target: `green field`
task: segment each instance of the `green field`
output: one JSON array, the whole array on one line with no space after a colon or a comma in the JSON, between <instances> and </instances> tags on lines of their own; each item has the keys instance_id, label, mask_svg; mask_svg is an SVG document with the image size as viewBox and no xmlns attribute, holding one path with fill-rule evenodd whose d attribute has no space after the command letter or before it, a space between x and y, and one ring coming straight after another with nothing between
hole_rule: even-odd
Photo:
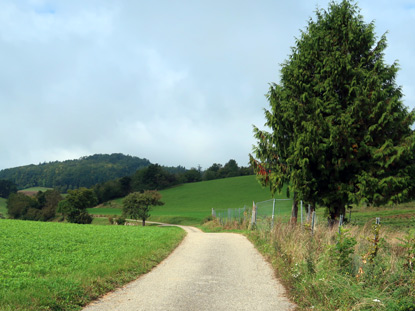
<instances>
[{"instance_id":1,"label":"green field","mask_svg":"<svg viewBox=\"0 0 415 311\"><path fill-rule=\"evenodd\" d=\"M1 234L0 245L0 310L77 310L91 300L125 283L134 279L139 275L147 272L170 253L178 244L185 235L184 231L176 227L105 226L93 226L57 223L48 223L0 219L0 230Z\"/></svg>"},{"instance_id":2,"label":"green field","mask_svg":"<svg viewBox=\"0 0 415 311\"><path fill-rule=\"evenodd\" d=\"M179 224L185 224L189 225L200 224L207 216L211 215L212 207L216 210L224 210L230 208L241 208L245 206L252 207L252 201L257 202L267 200L272 197L268 188L264 188L257 182L256 176L246 176L222 179L186 184L160 191L162 195L162 200L166 204L163 206L155 207L151 213L150 220ZM112 207L103 206L102 208L98 208L88 209L89 213L97 215L121 215L122 200L118 199L110 203Z\"/></svg>"},{"instance_id":3,"label":"green field","mask_svg":"<svg viewBox=\"0 0 415 311\"><path fill-rule=\"evenodd\" d=\"M172 188L160 191L165 206L155 207L151 214L150 220L177 224L194 225L200 224L210 214L213 207L217 211L225 211L229 208L241 208L245 205L251 209L253 201L258 202L269 200L271 196L268 188L263 188L257 181L255 176L246 176L185 184ZM394 207L389 206L377 208L352 208L352 224L363 225L370 221L374 222L376 217L380 217L383 225L387 226L408 228L415 225L415 202L398 205ZM121 215L122 199L116 199L105 204L101 207L87 210L93 215L109 215L114 216ZM281 221L288 221L291 211L292 201L276 201L275 214ZM271 215L272 207L272 201L258 206L259 218L263 215ZM317 208L318 221L322 223L326 222L325 208ZM303 215L305 221L306 215L306 206L304 204ZM298 222L301 218L301 210L299 205ZM284 194L275 196L278 198L285 198ZM346 218L350 217L347 212Z\"/></svg>"}]
</instances>

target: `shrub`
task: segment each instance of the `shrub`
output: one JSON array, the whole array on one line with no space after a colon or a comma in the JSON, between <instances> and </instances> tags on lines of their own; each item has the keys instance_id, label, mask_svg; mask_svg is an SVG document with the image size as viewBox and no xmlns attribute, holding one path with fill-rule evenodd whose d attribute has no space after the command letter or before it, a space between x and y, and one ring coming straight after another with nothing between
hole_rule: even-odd
<instances>
[{"instance_id":1,"label":"shrub","mask_svg":"<svg viewBox=\"0 0 415 311\"><path fill-rule=\"evenodd\" d=\"M118 225L124 225L126 223L126 219L124 217L120 217L115 220Z\"/></svg>"}]
</instances>

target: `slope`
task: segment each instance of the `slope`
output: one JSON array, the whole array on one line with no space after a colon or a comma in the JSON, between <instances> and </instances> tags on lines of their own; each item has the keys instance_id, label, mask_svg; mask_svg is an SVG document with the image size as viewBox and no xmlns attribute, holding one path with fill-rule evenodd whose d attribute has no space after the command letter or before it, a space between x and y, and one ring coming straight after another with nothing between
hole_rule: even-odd
<instances>
[{"instance_id":1,"label":"slope","mask_svg":"<svg viewBox=\"0 0 415 311\"><path fill-rule=\"evenodd\" d=\"M268 189L261 186L257 181L254 175L237 177L185 184L172 188L160 191L162 195L162 200L166 205L157 207L152 210L150 220L179 224L198 224L211 214L212 208L216 210L221 210L231 208L242 208L244 205L251 206L253 201L257 202L271 199L271 195ZM111 202L106 207L89 209L90 214L117 215L121 215L122 200L118 199ZM278 195L275 197L285 197L285 195Z\"/></svg>"}]
</instances>

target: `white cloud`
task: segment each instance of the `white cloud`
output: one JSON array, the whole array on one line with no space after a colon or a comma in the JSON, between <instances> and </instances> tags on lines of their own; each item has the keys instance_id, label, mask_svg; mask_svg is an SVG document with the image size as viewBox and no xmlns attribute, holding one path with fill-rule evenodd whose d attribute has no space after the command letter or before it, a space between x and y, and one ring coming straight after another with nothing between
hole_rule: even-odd
<instances>
[{"instance_id":1,"label":"white cloud","mask_svg":"<svg viewBox=\"0 0 415 311\"><path fill-rule=\"evenodd\" d=\"M326 9L328 0L265 1L160 1L156 2L99 0L83 1L2 0L0 5L0 131L7 134L0 137L0 169L25 164L79 157L87 154L120 152L147 158L162 165L209 166L215 162L224 163L233 158L241 165L246 165L253 142L252 125L263 126L263 110L268 104L264 96L268 89L268 82L278 82L280 65L288 57L295 38L306 25L309 17L313 17L316 5ZM402 69L398 75L398 84L403 85L406 106L415 107L415 89L412 82L412 74L415 70L412 56L415 49L415 39L411 32L415 25L413 1L385 1L363 0L358 2L366 21L376 20L376 31L382 35L387 29L389 46L386 53L388 63L398 59Z\"/></svg>"}]
</instances>

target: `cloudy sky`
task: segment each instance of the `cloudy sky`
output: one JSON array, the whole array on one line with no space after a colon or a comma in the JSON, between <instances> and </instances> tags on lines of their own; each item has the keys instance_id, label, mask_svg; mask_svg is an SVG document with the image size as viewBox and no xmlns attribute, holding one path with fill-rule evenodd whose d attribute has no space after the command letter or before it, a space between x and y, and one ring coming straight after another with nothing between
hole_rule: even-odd
<instances>
[{"instance_id":1,"label":"cloudy sky","mask_svg":"<svg viewBox=\"0 0 415 311\"><path fill-rule=\"evenodd\" d=\"M0 0L0 169L48 161L72 159L97 153L124 153L148 159L152 162L170 166L182 165L188 168L200 165L205 169L214 163L225 163L230 159L235 159L239 165L247 165L253 143L252 124L260 126L264 123L263 110L268 104L264 95L268 90L268 83L279 81L280 64L286 59L294 42L317 7L327 8L327 0L199 0L157 0L153 1L121 0ZM388 44L386 59L389 64L398 59L401 68L396 82L403 87L405 106L415 109L415 87L413 81L415 70L415 0L361 0L358 4L366 21L375 20L377 36L387 32Z\"/></svg>"}]
</instances>

